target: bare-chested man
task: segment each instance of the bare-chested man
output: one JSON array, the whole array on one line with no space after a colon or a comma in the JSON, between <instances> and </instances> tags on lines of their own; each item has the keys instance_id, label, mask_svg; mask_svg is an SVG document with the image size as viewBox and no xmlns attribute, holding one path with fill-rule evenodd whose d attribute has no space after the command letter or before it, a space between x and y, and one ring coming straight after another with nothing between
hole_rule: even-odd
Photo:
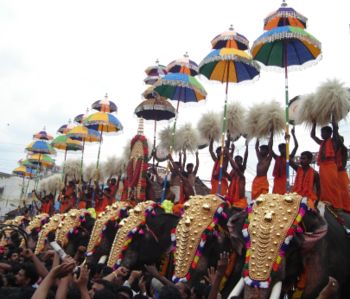
<instances>
[{"instance_id":1,"label":"bare-chested man","mask_svg":"<svg viewBox=\"0 0 350 299\"><path fill-rule=\"evenodd\" d=\"M195 185L196 178L199 166L199 161L198 152L197 150L195 154L196 158L196 163L194 167L193 163L188 163L186 166L186 171L183 172L184 178L185 182L186 180L186 185L193 190L193 195L195 195L196 194ZM186 161L186 153L184 153L184 161Z\"/></svg>"},{"instance_id":2,"label":"bare-chested man","mask_svg":"<svg viewBox=\"0 0 350 299\"><path fill-rule=\"evenodd\" d=\"M257 172L256 176L253 181L252 186L252 198L253 200L259 197L259 195L269 193L269 184L267 178L267 173L271 163L272 157L273 133L272 129L268 145L261 145L260 147L259 139L257 139L255 147L256 153L258 159L257 168Z\"/></svg>"},{"instance_id":3,"label":"bare-chested man","mask_svg":"<svg viewBox=\"0 0 350 299\"><path fill-rule=\"evenodd\" d=\"M246 147L244 155L244 158L238 155L233 159L234 145L232 142L231 155L229 155L229 160L232 167L232 170L228 177L231 181L228 191L227 197L232 204L237 207L243 208L247 208L247 200L245 194L245 189L246 181L244 173L246 169L247 160L248 156L248 141L247 139L245 145Z\"/></svg>"},{"instance_id":4,"label":"bare-chested man","mask_svg":"<svg viewBox=\"0 0 350 299\"><path fill-rule=\"evenodd\" d=\"M175 204L179 203L183 203L184 199L183 188L182 174L182 170L181 163L173 160L172 156L169 153L168 158L170 162L170 170L171 174L170 181L170 190L175 196L174 202Z\"/></svg>"},{"instance_id":5,"label":"bare-chested man","mask_svg":"<svg viewBox=\"0 0 350 299\"><path fill-rule=\"evenodd\" d=\"M220 164L221 152L222 148L217 146L216 153L214 153L213 148L213 140L211 140L209 146L209 151L214 162L213 171L212 169L211 185L211 189L210 194L214 194L218 193L219 182L220 170ZM228 184L226 176L228 161L227 153L224 152L223 162L222 169L222 174L221 183L220 194L224 196L227 194Z\"/></svg>"}]
</instances>

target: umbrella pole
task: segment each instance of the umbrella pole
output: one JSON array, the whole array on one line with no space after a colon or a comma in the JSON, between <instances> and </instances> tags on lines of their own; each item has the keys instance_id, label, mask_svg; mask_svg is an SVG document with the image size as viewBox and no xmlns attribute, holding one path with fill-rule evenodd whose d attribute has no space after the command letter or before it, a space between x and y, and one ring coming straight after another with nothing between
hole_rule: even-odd
<instances>
[{"instance_id":1,"label":"umbrella pole","mask_svg":"<svg viewBox=\"0 0 350 299\"><path fill-rule=\"evenodd\" d=\"M285 77L285 121L286 119L285 132L286 152L286 188L287 194L290 190L290 186L289 167L289 158L290 160L289 153L289 143L290 139L289 132L289 108L288 110L289 102L289 97L288 76L288 63L287 59L288 53L288 43L289 42L285 41L284 50L284 57Z\"/></svg>"},{"instance_id":2,"label":"umbrella pole","mask_svg":"<svg viewBox=\"0 0 350 299\"><path fill-rule=\"evenodd\" d=\"M155 164L156 145L156 134L157 126L157 122L158 121L154 120L154 129L153 144L152 154L153 156L153 168Z\"/></svg>"},{"instance_id":3,"label":"umbrella pole","mask_svg":"<svg viewBox=\"0 0 350 299\"><path fill-rule=\"evenodd\" d=\"M101 137L99 145L97 160L96 169L100 168L99 167L99 163L100 157L101 148L103 133L103 128L101 131Z\"/></svg>"},{"instance_id":4,"label":"umbrella pole","mask_svg":"<svg viewBox=\"0 0 350 299\"><path fill-rule=\"evenodd\" d=\"M177 103L176 114L173 127L172 136L172 144L170 147L170 156L172 153L173 149L175 145L175 136L177 119L178 115L180 100L178 99ZM162 193L161 197L161 201L162 203L165 198L166 194L165 195L166 191L167 178L170 168L170 161L168 160L167 166L165 179L164 180Z\"/></svg>"},{"instance_id":5,"label":"umbrella pole","mask_svg":"<svg viewBox=\"0 0 350 299\"><path fill-rule=\"evenodd\" d=\"M21 201L24 193L25 187L25 176L23 175L22 185L21 190L21 194L20 199Z\"/></svg>"},{"instance_id":6,"label":"umbrella pole","mask_svg":"<svg viewBox=\"0 0 350 299\"><path fill-rule=\"evenodd\" d=\"M227 122L226 118L227 114L228 89L230 63L227 63L227 71L226 84L225 95L224 112L222 129L221 140L221 149L219 175L219 181L217 193L221 195L221 191L223 172L223 165L225 146L225 138Z\"/></svg>"},{"instance_id":7,"label":"umbrella pole","mask_svg":"<svg viewBox=\"0 0 350 299\"><path fill-rule=\"evenodd\" d=\"M85 143L85 138L83 138L82 153L80 166L81 178L83 175L83 159L84 155Z\"/></svg>"},{"instance_id":8,"label":"umbrella pole","mask_svg":"<svg viewBox=\"0 0 350 299\"><path fill-rule=\"evenodd\" d=\"M62 172L62 181L64 177L66 163L67 153L67 146L66 146L64 158L64 162Z\"/></svg>"}]
</instances>

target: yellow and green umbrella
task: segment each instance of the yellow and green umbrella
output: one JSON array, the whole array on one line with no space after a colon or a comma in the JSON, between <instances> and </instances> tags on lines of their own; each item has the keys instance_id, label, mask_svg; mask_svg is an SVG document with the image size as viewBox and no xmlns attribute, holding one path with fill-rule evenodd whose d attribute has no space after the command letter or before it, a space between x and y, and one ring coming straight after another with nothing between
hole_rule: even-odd
<instances>
[{"instance_id":1,"label":"yellow and green umbrella","mask_svg":"<svg viewBox=\"0 0 350 299\"><path fill-rule=\"evenodd\" d=\"M223 150L225 145L225 138L227 127L226 112L227 114L228 89L229 83L238 83L254 79L258 77L260 72L260 67L252 58L249 53L239 49L230 47L232 48L223 48L214 50L203 59L199 66L199 72L210 80L218 81L226 84L225 93L224 112L223 119L221 144ZM218 193L221 191L221 187L223 159L224 149L221 153Z\"/></svg>"},{"instance_id":2,"label":"yellow and green umbrella","mask_svg":"<svg viewBox=\"0 0 350 299\"><path fill-rule=\"evenodd\" d=\"M93 130L100 132L100 137L101 137L99 145L96 168L100 167L99 166L100 154L101 150L102 138L104 132L109 133L115 133L120 132L123 128L122 124L120 122L113 114L109 113L98 112L90 115L84 119L83 124L86 127Z\"/></svg>"},{"instance_id":3,"label":"yellow and green umbrella","mask_svg":"<svg viewBox=\"0 0 350 299\"><path fill-rule=\"evenodd\" d=\"M31 154L33 155L29 155L27 160L32 163L35 164L48 168L50 168L54 166L55 162L55 160L48 155L46 154Z\"/></svg>"}]
</instances>

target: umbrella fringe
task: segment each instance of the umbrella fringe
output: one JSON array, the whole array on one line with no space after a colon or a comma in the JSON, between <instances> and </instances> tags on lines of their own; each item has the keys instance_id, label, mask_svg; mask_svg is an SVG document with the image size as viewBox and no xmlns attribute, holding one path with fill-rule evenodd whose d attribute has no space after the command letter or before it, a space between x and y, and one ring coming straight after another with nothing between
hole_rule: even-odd
<instances>
[{"instance_id":1,"label":"umbrella fringe","mask_svg":"<svg viewBox=\"0 0 350 299\"><path fill-rule=\"evenodd\" d=\"M296 65L288 66L288 72L301 71L318 64L323 58L323 55L321 54L316 58L312 60L308 61L301 65ZM276 66L265 65L261 63L261 68L265 71L270 71L274 72L285 73L285 69L284 67Z\"/></svg>"},{"instance_id":2,"label":"umbrella fringe","mask_svg":"<svg viewBox=\"0 0 350 299\"><path fill-rule=\"evenodd\" d=\"M232 54L226 54L224 55L218 55L210 57L204 58L202 62L200 64L200 69L205 65L212 62L221 61L230 61L241 62L255 68L259 71L260 69L260 65L251 58L248 58Z\"/></svg>"},{"instance_id":3,"label":"umbrella fringe","mask_svg":"<svg viewBox=\"0 0 350 299\"><path fill-rule=\"evenodd\" d=\"M264 19L264 24L268 23L268 22L277 17L286 18L290 17L292 18L296 18L304 23L305 23L309 20L307 18L294 10L290 11L281 10L276 12L271 14L271 15Z\"/></svg>"},{"instance_id":4,"label":"umbrella fringe","mask_svg":"<svg viewBox=\"0 0 350 299\"><path fill-rule=\"evenodd\" d=\"M321 49L321 43L315 38L311 35L309 34L305 31L301 32L284 32L276 33L270 36L262 36L255 41L252 47L251 52L254 53L254 48L261 44L271 43L278 40L281 40L296 39L305 41L311 44L320 49Z\"/></svg>"},{"instance_id":5,"label":"umbrella fringe","mask_svg":"<svg viewBox=\"0 0 350 299\"><path fill-rule=\"evenodd\" d=\"M193 85L188 83L181 80L171 79L173 80L165 80L163 79L154 85L155 87L159 87L163 85L168 85L176 87L180 87L192 89L196 92L201 94L204 98L207 96L207 93L204 88L199 88Z\"/></svg>"}]
</instances>

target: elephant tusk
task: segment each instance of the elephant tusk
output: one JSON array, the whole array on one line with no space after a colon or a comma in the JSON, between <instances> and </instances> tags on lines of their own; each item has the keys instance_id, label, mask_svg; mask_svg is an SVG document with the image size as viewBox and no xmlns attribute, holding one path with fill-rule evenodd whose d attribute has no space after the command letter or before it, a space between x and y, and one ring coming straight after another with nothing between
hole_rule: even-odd
<instances>
[{"instance_id":1,"label":"elephant tusk","mask_svg":"<svg viewBox=\"0 0 350 299\"><path fill-rule=\"evenodd\" d=\"M277 281L279 282L275 283L273 287L271 292L270 299L279 299L280 297L281 292L282 288L282 283L281 281Z\"/></svg>"},{"instance_id":2,"label":"elephant tusk","mask_svg":"<svg viewBox=\"0 0 350 299\"><path fill-rule=\"evenodd\" d=\"M239 296L243 290L244 286L244 281L242 277L237 283L227 298L230 298L234 296Z\"/></svg>"}]
</instances>

